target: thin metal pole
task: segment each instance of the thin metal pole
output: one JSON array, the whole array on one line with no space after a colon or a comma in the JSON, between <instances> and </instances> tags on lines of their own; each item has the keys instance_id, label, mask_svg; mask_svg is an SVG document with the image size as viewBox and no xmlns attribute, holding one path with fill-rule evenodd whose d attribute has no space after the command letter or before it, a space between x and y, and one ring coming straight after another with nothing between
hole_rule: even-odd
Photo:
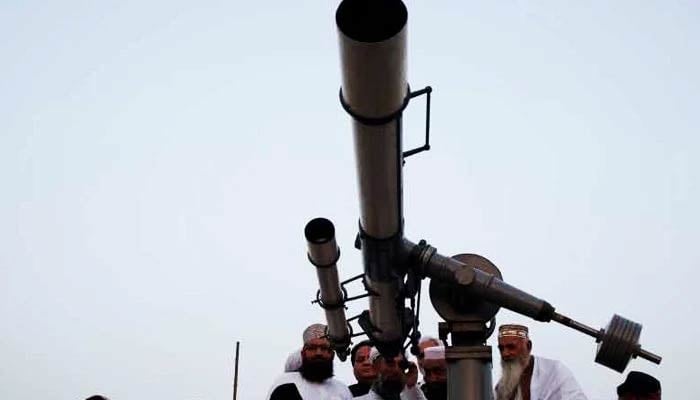
<instances>
[{"instance_id":1,"label":"thin metal pole","mask_svg":"<svg viewBox=\"0 0 700 400\"><path fill-rule=\"evenodd\" d=\"M238 375L239 352L239 350L240 343L238 340L236 343L235 364L234 380L233 395L233 400L237 400Z\"/></svg>"}]
</instances>

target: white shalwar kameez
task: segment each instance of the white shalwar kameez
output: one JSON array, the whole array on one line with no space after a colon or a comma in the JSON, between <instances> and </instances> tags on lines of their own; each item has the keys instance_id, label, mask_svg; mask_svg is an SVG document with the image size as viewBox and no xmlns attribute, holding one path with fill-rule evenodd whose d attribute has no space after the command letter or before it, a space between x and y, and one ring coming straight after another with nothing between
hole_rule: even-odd
<instances>
[{"instance_id":1,"label":"white shalwar kameez","mask_svg":"<svg viewBox=\"0 0 700 400\"><path fill-rule=\"evenodd\" d=\"M530 386L530 400L587 400L586 396L571 372L564 364L559 361L536 356L532 356L534 359L534 363ZM520 393L517 393L515 399L521 399Z\"/></svg>"}]
</instances>

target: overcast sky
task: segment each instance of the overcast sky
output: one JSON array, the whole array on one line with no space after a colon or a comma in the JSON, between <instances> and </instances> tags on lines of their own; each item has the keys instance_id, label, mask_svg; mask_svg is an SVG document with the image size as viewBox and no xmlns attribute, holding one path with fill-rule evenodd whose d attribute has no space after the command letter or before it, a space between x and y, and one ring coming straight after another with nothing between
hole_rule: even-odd
<instances>
[{"instance_id":1,"label":"overcast sky","mask_svg":"<svg viewBox=\"0 0 700 400\"><path fill-rule=\"evenodd\" d=\"M334 221L342 254L339 271L343 279L362 272L360 253L352 247L359 214L350 121L337 101L340 72L334 13L338 2L136 1L8 1L0 4L0 398L74 400L99 392L113 399L231 399L235 340L241 342L239 400L262 398L283 367L286 356L301 345L301 331L310 323L323 321L322 309L309 304L317 289L315 271L306 259L303 229L308 220L321 215ZM643 324L642 344L665 357L660 367L635 359L630 366L661 378L665 399L692 399L698 358L697 283L699 275L700 127L700 5L694 1L558 1L408 2L408 79L413 88L433 86L432 151L408 159L404 172L406 235L414 241L425 239L445 254L479 253L497 264L508 282L549 301L561 312L599 328L616 312ZM536 354L559 359L571 368L591 399L611 399L624 376L594 363L595 341L556 324L540 324L502 310L497 322L528 322ZM417 100L407 110L404 137L406 148L422 144L423 100ZM424 297L421 331L436 335L438 318ZM352 384L349 363L336 364L338 377ZM350 305L350 315L367 308L365 299Z\"/></svg>"}]
</instances>

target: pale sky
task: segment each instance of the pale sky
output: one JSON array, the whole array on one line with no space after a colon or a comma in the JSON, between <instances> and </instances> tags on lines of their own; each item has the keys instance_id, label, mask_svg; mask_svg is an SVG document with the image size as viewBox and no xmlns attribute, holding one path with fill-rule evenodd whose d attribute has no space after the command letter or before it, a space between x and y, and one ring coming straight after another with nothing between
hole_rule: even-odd
<instances>
[{"instance_id":1,"label":"pale sky","mask_svg":"<svg viewBox=\"0 0 700 400\"><path fill-rule=\"evenodd\" d=\"M353 246L359 213L350 120L339 105L340 67L334 15L337 2L136 1L64 2L5 1L0 6L0 251L0 399L81 399L98 392L114 399L231 399L235 340L241 341L240 400L263 398L290 352L301 346L301 331L310 323L323 321L323 310L309 303L317 289L315 270L307 261L303 227L319 215L333 220L342 254L338 268L343 279L362 272L360 254ZM699 105L700 101L700 3L692 1L521 1L408 1L408 78L412 88L434 87L431 151L408 159L404 172L405 235L413 241L425 239L444 254L479 253L498 265L506 281L550 302L561 312L595 327L603 327L615 312L643 324L641 344L665 358L660 366L634 359L628 367L658 376L666 399L693 399L699 325L696 320L700 225ZM594 363L595 340L555 324L541 324L502 310L497 322L526 322L531 328L535 354L561 360L570 368L591 399L612 399L625 376ZM423 100L410 104L405 119L404 143L410 148L422 143ZM424 296L421 331L435 336L439 319ZM353 384L349 363L336 363L337 377ZM350 316L367 308L366 299L350 304Z\"/></svg>"}]
</instances>

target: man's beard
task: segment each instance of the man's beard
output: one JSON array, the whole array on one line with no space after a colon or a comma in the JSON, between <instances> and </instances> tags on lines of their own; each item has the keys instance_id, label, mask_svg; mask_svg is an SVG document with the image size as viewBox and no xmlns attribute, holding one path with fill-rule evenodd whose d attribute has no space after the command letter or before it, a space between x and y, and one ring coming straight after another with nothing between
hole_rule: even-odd
<instances>
[{"instance_id":1,"label":"man's beard","mask_svg":"<svg viewBox=\"0 0 700 400\"><path fill-rule=\"evenodd\" d=\"M428 400L447 400L447 382L426 382L422 388Z\"/></svg>"},{"instance_id":2,"label":"man's beard","mask_svg":"<svg viewBox=\"0 0 700 400\"><path fill-rule=\"evenodd\" d=\"M333 365L333 359L328 359L315 358L313 359L303 359L302 366L298 369L303 378L312 382L320 383L333 376L334 376Z\"/></svg>"},{"instance_id":3,"label":"man's beard","mask_svg":"<svg viewBox=\"0 0 700 400\"><path fill-rule=\"evenodd\" d=\"M526 360L529 360L529 356L523 357L508 361L501 360L502 371L502 375L496 387L496 400L509 400L513 394L519 387L521 377L527 366Z\"/></svg>"}]
</instances>

